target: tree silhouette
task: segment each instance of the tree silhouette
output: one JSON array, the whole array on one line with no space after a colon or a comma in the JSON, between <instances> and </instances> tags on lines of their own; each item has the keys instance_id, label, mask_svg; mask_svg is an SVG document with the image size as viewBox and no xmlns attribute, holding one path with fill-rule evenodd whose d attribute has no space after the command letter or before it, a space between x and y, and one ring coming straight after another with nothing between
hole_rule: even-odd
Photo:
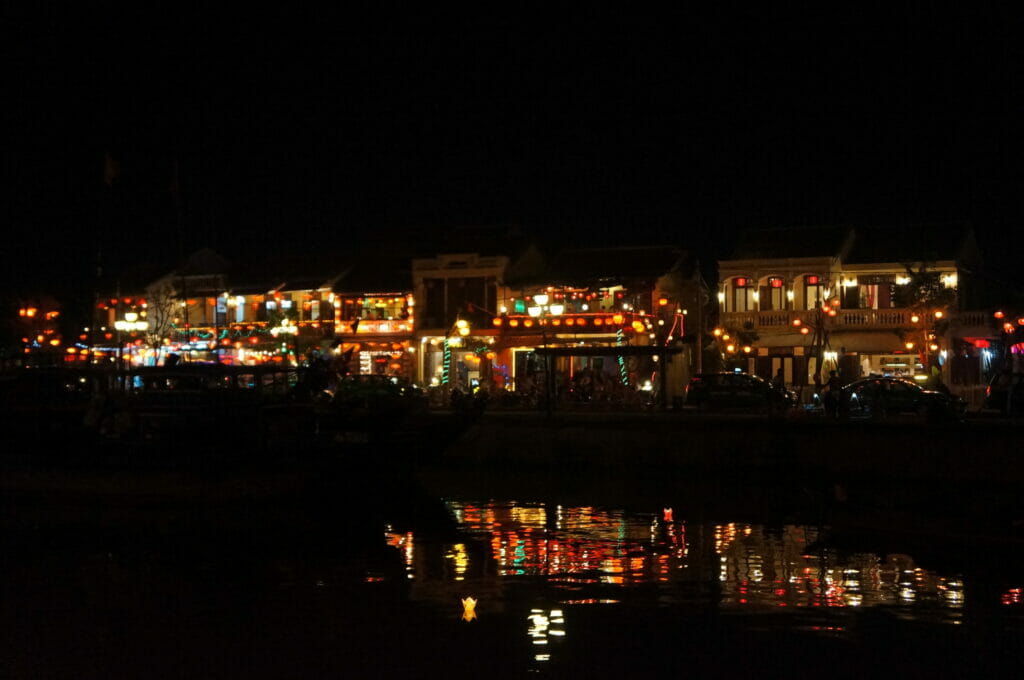
<instances>
[{"instance_id":1,"label":"tree silhouette","mask_svg":"<svg viewBox=\"0 0 1024 680\"><path fill-rule=\"evenodd\" d=\"M927 368L931 366L933 345L937 346L936 339L943 335L948 327L949 308L956 302L956 290L945 285L939 272L932 270L927 262L922 262L916 269L910 264L904 264L907 275L908 282L895 286L894 301L897 307L908 309L911 313L911 322L914 329L905 335L904 340L912 343L917 348L921 364Z\"/></svg>"}]
</instances>

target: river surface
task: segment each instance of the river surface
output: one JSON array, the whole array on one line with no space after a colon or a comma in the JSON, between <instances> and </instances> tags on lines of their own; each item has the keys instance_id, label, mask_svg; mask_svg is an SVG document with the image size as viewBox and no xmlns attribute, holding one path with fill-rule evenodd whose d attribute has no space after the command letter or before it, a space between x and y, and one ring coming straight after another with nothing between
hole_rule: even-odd
<instances>
[{"instance_id":1,"label":"river surface","mask_svg":"<svg viewBox=\"0 0 1024 680\"><path fill-rule=\"evenodd\" d=\"M103 526L17 526L4 536L3 583L4 666L9 677L660 677L667 674L707 677L844 677L880 674L935 677L1004 674L1024 642L1024 571L1015 548L995 543L986 554L941 538L902 541L885 532L845 542L831 526L796 522L767 524L742 517L709 517L684 502L624 507L452 496L438 498L421 492L415 501L393 505L368 498L302 508L281 527L254 515L251 524L220 526L213 516L182 523L187 508L141 525L104 521Z\"/></svg>"}]
</instances>

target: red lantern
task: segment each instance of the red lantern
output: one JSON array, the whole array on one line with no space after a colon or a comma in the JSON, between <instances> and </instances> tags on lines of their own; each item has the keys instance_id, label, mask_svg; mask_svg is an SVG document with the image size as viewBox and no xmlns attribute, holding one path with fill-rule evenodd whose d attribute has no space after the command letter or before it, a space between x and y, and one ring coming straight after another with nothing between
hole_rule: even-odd
<instances>
[{"instance_id":1,"label":"red lantern","mask_svg":"<svg viewBox=\"0 0 1024 680\"><path fill-rule=\"evenodd\" d=\"M744 277L737 277L735 280L735 286L739 288L745 288L747 285L748 279Z\"/></svg>"},{"instance_id":2,"label":"red lantern","mask_svg":"<svg viewBox=\"0 0 1024 680\"><path fill-rule=\"evenodd\" d=\"M806 283L809 285L815 285L819 284L820 278L816 275L808 275L806 278Z\"/></svg>"}]
</instances>

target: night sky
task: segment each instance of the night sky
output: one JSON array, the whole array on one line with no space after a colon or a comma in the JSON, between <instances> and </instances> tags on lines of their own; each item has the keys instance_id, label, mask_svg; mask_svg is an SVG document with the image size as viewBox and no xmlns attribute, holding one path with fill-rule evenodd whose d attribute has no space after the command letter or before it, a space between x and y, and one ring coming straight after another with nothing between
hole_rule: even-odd
<instances>
[{"instance_id":1,"label":"night sky","mask_svg":"<svg viewBox=\"0 0 1024 680\"><path fill-rule=\"evenodd\" d=\"M88 283L98 252L109 270L133 261L164 261L207 244L235 258L316 247L345 253L397 243L431 244L450 225L510 224L584 245L675 242L709 259L727 256L737 229L752 226L972 220L995 261L1005 259L1010 228L1019 232L1022 216L1020 43L1016 17L922 14L912 11L824 13L807 4L789 14L769 9L744 14L562 15L526 9L505 16L438 11L432 15L268 14L251 5L213 16L201 5L125 10L103 3L85 10L4 9L8 33L3 213L6 226L4 286L74 289ZM120 165L112 189L103 183L107 153Z\"/></svg>"}]
</instances>

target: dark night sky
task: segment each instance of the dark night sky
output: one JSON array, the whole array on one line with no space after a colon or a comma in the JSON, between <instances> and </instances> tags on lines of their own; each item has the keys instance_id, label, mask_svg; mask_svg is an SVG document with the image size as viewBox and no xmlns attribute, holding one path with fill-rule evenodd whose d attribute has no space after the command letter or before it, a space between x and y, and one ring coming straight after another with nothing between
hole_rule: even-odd
<instances>
[{"instance_id":1,"label":"dark night sky","mask_svg":"<svg viewBox=\"0 0 1024 680\"><path fill-rule=\"evenodd\" d=\"M231 256L317 247L345 252L369 242L373 233L428 242L445 225L509 223L590 243L675 241L713 259L727 254L737 227L760 225L973 220L998 260L1007 228L1018 230L1022 216L1020 44L1015 17L920 14L911 10L817 14L812 4L784 13L563 16L523 11L513 16L437 13L427 17L255 14L253 8L212 17L201 7L125 12L104 3L74 16L59 10L4 9L10 33L4 190L5 220L15 231L5 245L5 282L76 287L88 274L99 243L111 268L124 261L162 259L208 244ZM113 198L101 183L105 151L120 161L121 172ZM178 236L172 180L177 164L184 242Z\"/></svg>"}]
</instances>

